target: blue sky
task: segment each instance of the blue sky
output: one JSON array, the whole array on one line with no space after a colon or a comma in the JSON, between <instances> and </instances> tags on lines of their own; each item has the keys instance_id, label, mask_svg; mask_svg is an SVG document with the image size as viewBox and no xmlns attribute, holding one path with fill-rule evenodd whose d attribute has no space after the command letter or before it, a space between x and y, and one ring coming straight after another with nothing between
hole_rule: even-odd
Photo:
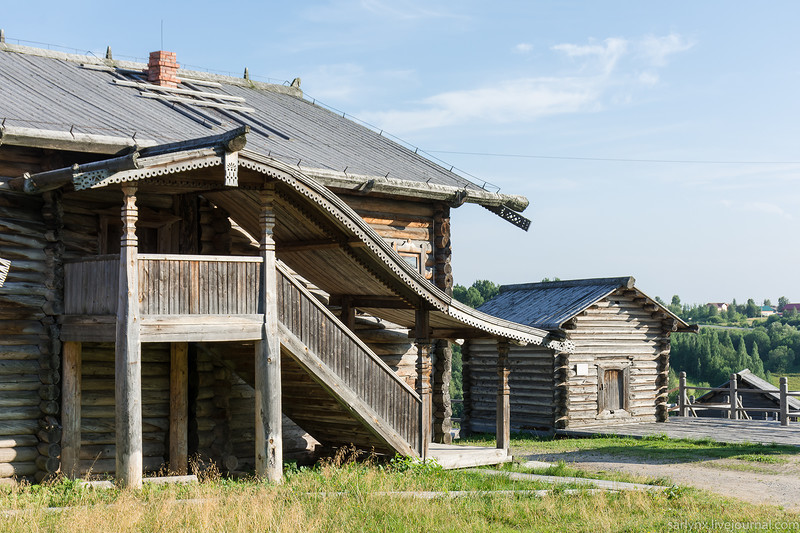
<instances>
[{"instance_id":1,"label":"blue sky","mask_svg":"<svg viewBox=\"0 0 800 533\"><path fill-rule=\"evenodd\" d=\"M102 2L14 2L0 6L0 24L10 42L19 39L57 44L101 55L110 44L116 56L144 57L161 46L161 19L165 49L177 52L179 64L241 74L246 65L253 76L286 80L299 76L306 95L362 119L507 192L527 195L532 204L525 213L534 223L526 234L477 206L467 205L454 212L454 273L459 284L485 278L504 283L537 281L544 277L571 278L634 275L641 290L667 299L677 292L686 303L786 297L800 302L800 154L796 148L800 126L799 3L793 2L678 1L669 3L564 1L536 2L334 0L325 2L186 2L143 1L134 4Z\"/></svg>"}]
</instances>

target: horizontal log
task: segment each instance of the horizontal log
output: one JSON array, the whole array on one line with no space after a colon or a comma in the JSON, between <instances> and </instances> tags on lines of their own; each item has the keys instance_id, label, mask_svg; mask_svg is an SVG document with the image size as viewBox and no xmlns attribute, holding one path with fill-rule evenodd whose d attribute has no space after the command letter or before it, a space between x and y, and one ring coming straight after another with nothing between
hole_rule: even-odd
<instances>
[{"instance_id":1,"label":"horizontal log","mask_svg":"<svg viewBox=\"0 0 800 533\"><path fill-rule=\"evenodd\" d=\"M0 478L9 478L17 476L32 476L36 474L37 470L37 465L32 461L28 462L0 463Z\"/></svg>"},{"instance_id":2,"label":"horizontal log","mask_svg":"<svg viewBox=\"0 0 800 533\"><path fill-rule=\"evenodd\" d=\"M82 445L80 451L80 459L84 460L107 459L114 459L116 455L116 444L101 444L99 445ZM154 457L163 459L166 448L164 442L143 442L142 451L144 457Z\"/></svg>"},{"instance_id":3,"label":"horizontal log","mask_svg":"<svg viewBox=\"0 0 800 533\"><path fill-rule=\"evenodd\" d=\"M19 447L11 448L5 447L7 448L0 448L0 463L25 462L33 461L40 455L36 447Z\"/></svg>"}]
</instances>

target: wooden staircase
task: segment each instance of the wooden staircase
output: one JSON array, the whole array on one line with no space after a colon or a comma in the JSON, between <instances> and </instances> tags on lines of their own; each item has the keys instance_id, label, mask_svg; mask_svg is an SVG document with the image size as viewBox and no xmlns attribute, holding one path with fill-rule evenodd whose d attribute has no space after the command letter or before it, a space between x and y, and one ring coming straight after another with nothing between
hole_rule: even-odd
<instances>
[{"instance_id":1,"label":"wooden staircase","mask_svg":"<svg viewBox=\"0 0 800 533\"><path fill-rule=\"evenodd\" d=\"M323 444L334 446L354 445L381 453L399 453L405 456L419 456L419 428L421 404L419 395L398 376L350 330L284 268L278 266L278 316L281 345L282 400L284 413Z\"/></svg>"}]
</instances>

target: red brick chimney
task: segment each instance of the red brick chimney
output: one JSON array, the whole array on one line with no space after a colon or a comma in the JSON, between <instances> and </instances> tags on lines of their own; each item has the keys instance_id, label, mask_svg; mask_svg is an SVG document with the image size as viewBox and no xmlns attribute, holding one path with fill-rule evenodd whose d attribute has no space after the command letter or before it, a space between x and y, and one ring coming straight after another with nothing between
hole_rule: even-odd
<instances>
[{"instance_id":1,"label":"red brick chimney","mask_svg":"<svg viewBox=\"0 0 800 533\"><path fill-rule=\"evenodd\" d=\"M179 66L176 62L176 53L164 51L156 51L150 53L148 67L148 81L161 86L172 87L177 87L179 81L177 77L177 71Z\"/></svg>"}]
</instances>

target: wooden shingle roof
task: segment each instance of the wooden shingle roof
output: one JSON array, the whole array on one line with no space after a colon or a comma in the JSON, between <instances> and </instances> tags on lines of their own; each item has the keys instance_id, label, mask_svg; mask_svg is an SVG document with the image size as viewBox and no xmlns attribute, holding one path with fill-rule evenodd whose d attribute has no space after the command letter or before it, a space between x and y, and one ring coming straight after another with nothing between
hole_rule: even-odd
<instances>
[{"instance_id":1,"label":"wooden shingle roof","mask_svg":"<svg viewBox=\"0 0 800 533\"><path fill-rule=\"evenodd\" d=\"M567 321L597 302L619 289L634 289L634 277L616 277L519 284L502 286L498 296L478 308L480 311L507 320L546 330L557 330ZM687 324L655 301L650 301L663 313L678 321L678 329L689 329ZM637 290L643 298L650 300L647 296Z\"/></svg>"}]
</instances>

